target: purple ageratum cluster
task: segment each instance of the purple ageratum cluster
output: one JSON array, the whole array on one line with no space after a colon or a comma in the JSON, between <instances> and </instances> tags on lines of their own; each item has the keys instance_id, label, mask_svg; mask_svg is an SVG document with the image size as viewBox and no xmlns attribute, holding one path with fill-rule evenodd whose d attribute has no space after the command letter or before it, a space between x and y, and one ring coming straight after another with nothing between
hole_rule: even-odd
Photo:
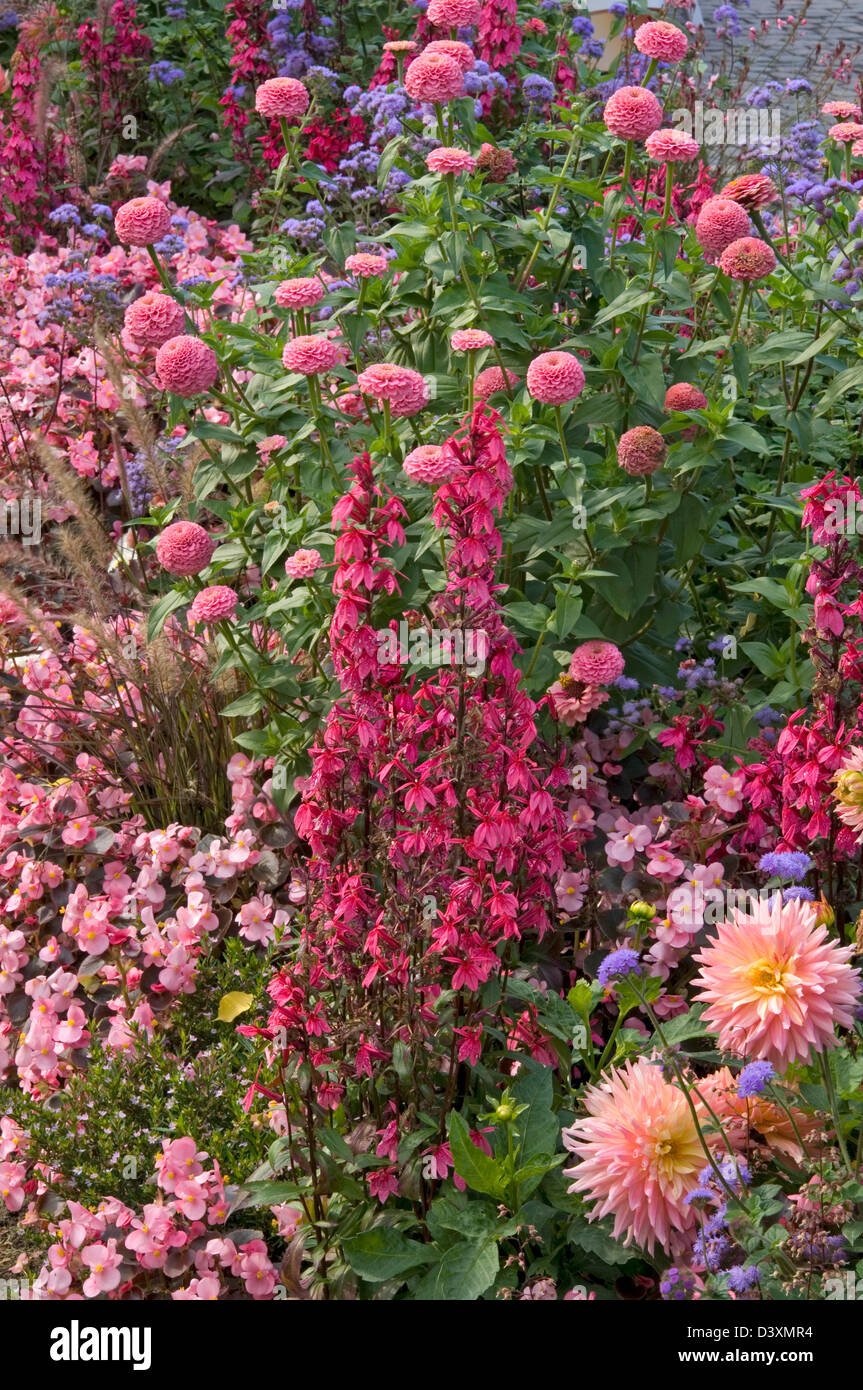
<instances>
[{"instance_id":1,"label":"purple ageratum cluster","mask_svg":"<svg viewBox=\"0 0 863 1390\"><path fill-rule=\"evenodd\" d=\"M803 879L812 866L813 862L812 857L803 852L791 851L769 852L761 856L758 867L762 872L772 876L798 882Z\"/></svg>"},{"instance_id":2,"label":"purple ageratum cluster","mask_svg":"<svg viewBox=\"0 0 863 1390\"><path fill-rule=\"evenodd\" d=\"M530 108L540 108L546 105L554 99L556 94L554 83L540 74L532 73L523 78L522 89L526 104Z\"/></svg>"},{"instance_id":3,"label":"purple ageratum cluster","mask_svg":"<svg viewBox=\"0 0 863 1390\"><path fill-rule=\"evenodd\" d=\"M270 50L276 64L279 76L302 78L314 67L333 57L337 49L337 39L318 33L311 33L304 30L296 31L293 14L302 9L302 0L285 0L276 16L268 22L267 31ZM326 16L317 16L317 22L322 28L333 27L333 21Z\"/></svg>"},{"instance_id":4,"label":"purple ageratum cluster","mask_svg":"<svg viewBox=\"0 0 863 1390\"><path fill-rule=\"evenodd\" d=\"M166 60L161 60L149 66L149 84L171 86L176 82L185 80L185 70Z\"/></svg>"},{"instance_id":5,"label":"purple ageratum cluster","mask_svg":"<svg viewBox=\"0 0 863 1390\"><path fill-rule=\"evenodd\" d=\"M745 1293L758 1285L760 1281L760 1275L756 1266L735 1265L727 1271L727 1281L729 1290L739 1294Z\"/></svg>"},{"instance_id":6,"label":"purple ageratum cluster","mask_svg":"<svg viewBox=\"0 0 863 1390\"><path fill-rule=\"evenodd\" d=\"M770 1061L755 1061L745 1066L739 1074L737 1090L740 1097L745 1098L762 1093L775 1076L775 1069Z\"/></svg>"},{"instance_id":7,"label":"purple ageratum cluster","mask_svg":"<svg viewBox=\"0 0 863 1390\"><path fill-rule=\"evenodd\" d=\"M675 1266L671 1266L662 1275L659 1286L662 1299L666 1301L683 1301L692 1296L696 1287L696 1281L694 1275L689 1271L681 1269Z\"/></svg>"},{"instance_id":8,"label":"purple ageratum cluster","mask_svg":"<svg viewBox=\"0 0 863 1390\"><path fill-rule=\"evenodd\" d=\"M597 973L597 979L603 987L607 986L612 979L625 977L631 975L640 975L642 971L638 952L630 948L621 948L606 955L600 964Z\"/></svg>"},{"instance_id":9,"label":"purple ageratum cluster","mask_svg":"<svg viewBox=\"0 0 863 1390\"><path fill-rule=\"evenodd\" d=\"M728 38L736 38L742 33L743 25L737 8L731 4L722 4L715 9L712 17L715 28L716 36L721 39ZM748 4L750 0L744 0Z\"/></svg>"}]
</instances>

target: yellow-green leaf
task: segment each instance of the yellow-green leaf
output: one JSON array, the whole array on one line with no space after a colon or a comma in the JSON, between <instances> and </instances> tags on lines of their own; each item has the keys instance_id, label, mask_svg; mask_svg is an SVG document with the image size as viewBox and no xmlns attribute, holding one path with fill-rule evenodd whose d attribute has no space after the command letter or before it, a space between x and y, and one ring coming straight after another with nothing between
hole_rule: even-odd
<instances>
[{"instance_id":1,"label":"yellow-green leaf","mask_svg":"<svg viewBox=\"0 0 863 1390\"><path fill-rule=\"evenodd\" d=\"M233 991L224 995L220 1002L217 1016L219 1021L230 1022L248 1010L254 1001L253 995L237 991Z\"/></svg>"}]
</instances>

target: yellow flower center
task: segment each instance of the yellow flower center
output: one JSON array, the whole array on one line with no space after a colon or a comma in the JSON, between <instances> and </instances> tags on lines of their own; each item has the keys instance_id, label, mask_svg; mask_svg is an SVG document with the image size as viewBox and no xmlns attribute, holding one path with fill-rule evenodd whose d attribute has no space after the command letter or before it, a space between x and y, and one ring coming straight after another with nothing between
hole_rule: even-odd
<instances>
[{"instance_id":1,"label":"yellow flower center","mask_svg":"<svg viewBox=\"0 0 863 1390\"><path fill-rule=\"evenodd\" d=\"M762 958L747 968L746 976L751 986L756 992L771 995L785 993L784 972L783 968L774 961L770 961L766 958Z\"/></svg>"}]
</instances>

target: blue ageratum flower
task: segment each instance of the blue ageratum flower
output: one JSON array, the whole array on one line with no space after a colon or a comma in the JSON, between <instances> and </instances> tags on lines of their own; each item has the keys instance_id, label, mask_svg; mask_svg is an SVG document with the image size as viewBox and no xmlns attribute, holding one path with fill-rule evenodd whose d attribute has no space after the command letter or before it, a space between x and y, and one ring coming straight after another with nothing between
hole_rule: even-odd
<instances>
[{"instance_id":1,"label":"blue ageratum flower","mask_svg":"<svg viewBox=\"0 0 863 1390\"><path fill-rule=\"evenodd\" d=\"M743 1098L761 1094L767 1086L775 1077L775 1069L770 1061L755 1061L744 1067L738 1076L738 1095Z\"/></svg>"},{"instance_id":2,"label":"blue ageratum flower","mask_svg":"<svg viewBox=\"0 0 863 1390\"><path fill-rule=\"evenodd\" d=\"M602 961L597 972L597 979L601 985L606 986L611 979L625 977L629 975L640 975L642 971L638 953L630 948L621 948L608 954Z\"/></svg>"},{"instance_id":3,"label":"blue ageratum flower","mask_svg":"<svg viewBox=\"0 0 863 1390\"><path fill-rule=\"evenodd\" d=\"M154 84L160 84L170 87L174 82L184 80L186 75L184 70L167 60L161 60L149 66L149 83Z\"/></svg>"},{"instance_id":4,"label":"blue ageratum flower","mask_svg":"<svg viewBox=\"0 0 863 1390\"><path fill-rule=\"evenodd\" d=\"M522 81L522 89L527 103L532 106L541 106L553 100L555 95L555 88L553 82L539 74L530 74Z\"/></svg>"},{"instance_id":5,"label":"blue ageratum flower","mask_svg":"<svg viewBox=\"0 0 863 1390\"><path fill-rule=\"evenodd\" d=\"M74 204L68 203L60 205L49 213L49 219L52 223L64 225L71 224L81 226L81 218L79 210Z\"/></svg>"},{"instance_id":6,"label":"blue ageratum flower","mask_svg":"<svg viewBox=\"0 0 863 1390\"><path fill-rule=\"evenodd\" d=\"M813 861L810 856L802 852L789 851L764 854L759 861L759 869L769 875L797 882L803 878L812 866Z\"/></svg>"},{"instance_id":7,"label":"blue ageratum flower","mask_svg":"<svg viewBox=\"0 0 863 1390\"><path fill-rule=\"evenodd\" d=\"M753 1266L748 1267L737 1265L727 1271L728 1288L736 1293L743 1293L758 1285L760 1281L760 1276L757 1267Z\"/></svg>"}]
</instances>

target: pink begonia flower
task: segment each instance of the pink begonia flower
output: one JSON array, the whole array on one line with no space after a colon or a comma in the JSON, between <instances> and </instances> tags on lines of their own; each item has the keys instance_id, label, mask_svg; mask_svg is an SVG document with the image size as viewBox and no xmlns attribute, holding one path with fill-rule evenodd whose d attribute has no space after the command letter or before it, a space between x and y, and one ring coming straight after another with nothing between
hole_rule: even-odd
<instances>
[{"instance_id":1,"label":"pink begonia flower","mask_svg":"<svg viewBox=\"0 0 863 1390\"><path fill-rule=\"evenodd\" d=\"M83 1284L83 1291L86 1297L95 1298L100 1294L115 1289L120 1283L120 1267L123 1257L118 1253L116 1238L110 1238L106 1244L98 1243L84 1247L81 1251L81 1259L90 1270L90 1274Z\"/></svg>"},{"instance_id":2,"label":"pink begonia flower","mask_svg":"<svg viewBox=\"0 0 863 1390\"><path fill-rule=\"evenodd\" d=\"M215 1301L219 1299L222 1287L217 1275L206 1275L200 1278L193 1278L187 1288L173 1291L170 1298L175 1301Z\"/></svg>"},{"instance_id":3,"label":"pink begonia flower","mask_svg":"<svg viewBox=\"0 0 863 1390\"><path fill-rule=\"evenodd\" d=\"M263 1240L254 1240L247 1243L242 1249L239 1265L239 1275L244 1280L246 1291L254 1298L262 1299L269 1298L276 1283L276 1271L268 1256L266 1244Z\"/></svg>"},{"instance_id":4,"label":"pink begonia flower","mask_svg":"<svg viewBox=\"0 0 863 1390\"><path fill-rule=\"evenodd\" d=\"M174 1187L175 1209L188 1220L193 1221L198 1220L204 1216L206 1211L205 1189L197 1182L189 1179L177 1182Z\"/></svg>"},{"instance_id":5,"label":"pink begonia flower","mask_svg":"<svg viewBox=\"0 0 863 1390\"><path fill-rule=\"evenodd\" d=\"M256 897L243 904L237 918L239 925L239 935L245 939L254 942L271 942L275 939L275 935L272 921L272 901L268 906L260 899Z\"/></svg>"},{"instance_id":6,"label":"pink begonia flower","mask_svg":"<svg viewBox=\"0 0 863 1390\"><path fill-rule=\"evenodd\" d=\"M12 1212L20 1210L25 1200L24 1183L26 1179L26 1167L23 1163L3 1162L0 1166L0 1195L8 1211Z\"/></svg>"},{"instance_id":7,"label":"pink begonia flower","mask_svg":"<svg viewBox=\"0 0 863 1390\"><path fill-rule=\"evenodd\" d=\"M567 912L577 912L583 904L587 886L588 874L586 870L577 872L564 872L558 879L555 885L555 891L557 904L560 909Z\"/></svg>"},{"instance_id":8,"label":"pink begonia flower","mask_svg":"<svg viewBox=\"0 0 863 1390\"><path fill-rule=\"evenodd\" d=\"M704 799L729 813L735 813L742 809L742 791L745 784L745 773L729 774L719 763L708 768L704 776Z\"/></svg>"},{"instance_id":9,"label":"pink begonia flower","mask_svg":"<svg viewBox=\"0 0 863 1390\"><path fill-rule=\"evenodd\" d=\"M681 876L685 869L684 861L676 857L668 850L658 845L654 844L651 849L646 866L646 872L653 877L663 880L673 881Z\"/></svg>"},{"instance_id":10,"label":"pink begonia flower","mask_svg":"<svg viewBox=\"0 0 863 1390\"><path fill-rule=\"evenodd\" d=\"M623 817L618 817L615 823L615 831L610 835L606 845L606 855L610 864L631 865L636 853L644 849L651 843L652 837L651 830L647 826L633 824Z\"/></svg>"},{"instance_id":11,"label":"pink begonia flower","mask_svg":"<svg viewBox=\"0 0 863 1390\"><path fill-rule=\"evenodd\" d=\"M304 1213L301 1207L288 1204L271 1206L270 1210L276 1222L279 1236L286 1240L290 1240L295 1235L298 1228L304 1219Z\"/></svg>"},{"instance_id":12,"label":"pink begonia flower","mask_svg":"<svg viewBox=\"0 0 863 1390\"><path fill-rule=\"evenodd\" d=\"M199 1175L203 1170L201 1160L208 1156L203 1152L198 1152L195 1140L189 1137L184 1137L166 1143L162 1153L157 1156L157 1175L158 1185L164 1192L173 1193L177 1183Z\"/></svg>"}]
</instances>

